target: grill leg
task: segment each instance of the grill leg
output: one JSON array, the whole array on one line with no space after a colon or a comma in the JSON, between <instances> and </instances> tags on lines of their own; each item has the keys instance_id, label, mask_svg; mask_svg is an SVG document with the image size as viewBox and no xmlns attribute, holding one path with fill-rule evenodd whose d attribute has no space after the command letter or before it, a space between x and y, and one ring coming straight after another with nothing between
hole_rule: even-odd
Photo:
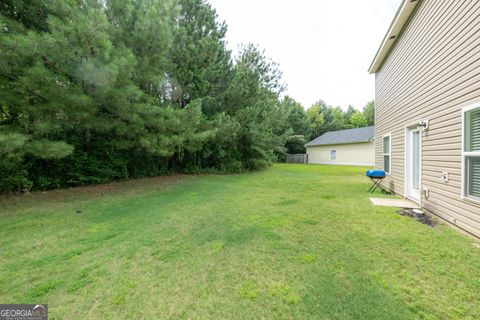
<instances>
[{"instance_id":1,"label":"grill leg","mask_svg":"<svg viewBox=\"0 0 480 320\"><path fill-rule=\"evenodd\" d=\"M370 193L374 193L380 185L382 181L382 179L370 179L374 182L373 184L370 188L369 191Z\"/></svg>"}]
</instances>

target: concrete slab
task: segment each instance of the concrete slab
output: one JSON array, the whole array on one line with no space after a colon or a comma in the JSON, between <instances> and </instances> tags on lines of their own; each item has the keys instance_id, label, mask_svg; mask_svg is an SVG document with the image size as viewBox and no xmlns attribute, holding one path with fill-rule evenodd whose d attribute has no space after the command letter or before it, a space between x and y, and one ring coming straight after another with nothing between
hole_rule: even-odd
<instances>
[{"instance_id":1,"label":"concrete slab","mask_svg":"<svg viewBox=\"0 0 480 320\"><path fill-rule=\"evenodd\" d=\"M403 208L419 209L420 207L418 204L412 201L405 199L397 199L377 198L370 198L370 201L376 206L396 207Z\"/></svg>"}]
</instances>

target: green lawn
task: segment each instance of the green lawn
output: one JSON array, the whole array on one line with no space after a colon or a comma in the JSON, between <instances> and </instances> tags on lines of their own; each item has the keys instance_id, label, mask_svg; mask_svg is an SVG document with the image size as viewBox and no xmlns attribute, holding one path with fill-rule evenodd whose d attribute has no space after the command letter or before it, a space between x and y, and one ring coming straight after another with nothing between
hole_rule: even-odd
<instances>
[{"instance_id":1,"label":"green lawn","mask_svg":"<svg viewBox=\"0 0 480 320\"><path fill-rule=\"evenodd\" d=\"M370 183L363 175L365 168L305 165L277 165L262 172L225 176L184 176L159 178L0 199L0 303L49 303L50 319L316 319L466 319L480 319L480 249L472 245L473 240L445 226L432 228L394 213L396 209L375 207L369 203L367 189Z\"/></svg>"}]
</instances>

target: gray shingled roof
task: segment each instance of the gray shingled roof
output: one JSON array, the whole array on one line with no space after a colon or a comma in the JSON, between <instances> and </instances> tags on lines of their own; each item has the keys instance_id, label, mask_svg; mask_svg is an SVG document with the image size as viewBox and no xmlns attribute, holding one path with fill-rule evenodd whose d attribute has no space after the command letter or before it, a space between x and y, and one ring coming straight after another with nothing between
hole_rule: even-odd
<instances>
[{"instance_id":1,"label":"gray shingled roof","mask_svg":"<svg viewBox=\"0 0 480 320\"><path fill-rule=\"evenodd\" d=\"M315 139L309 142L305 145L306 147L311 146L328 145L343 144L356 143L367 142L371 141L374 137L374 125L369 127L359 128L336 131L327 132Z\"/></svg>"}]
</instances>

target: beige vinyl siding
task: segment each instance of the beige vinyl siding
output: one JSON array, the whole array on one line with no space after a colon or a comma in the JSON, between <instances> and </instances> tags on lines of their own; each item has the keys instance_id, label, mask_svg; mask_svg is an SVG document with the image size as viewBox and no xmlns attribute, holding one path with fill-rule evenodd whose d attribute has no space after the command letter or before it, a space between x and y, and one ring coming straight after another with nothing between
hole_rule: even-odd
<instances>
[{"instance_id":1,"label":"beige vinyl siding","mask_svg":"<svg viewBox=\"0 0 480 320\"><path fill-rule=\"evenodd\" d=\"M421 198L423 207L480 238L480 204L462 198L462 107L480 101L480 2L476 0L422 0L382 66L376 75L376 136L380 137L391 132L391 175L386 178L384 185L401 195L405 195L404 174L405 128L422 120L429 120L429 130L422 134L422 187L428 187L430 194L429 199ZM376 167L382 169L382 139L376 139ZM449 172L449 183L444 183L441 179L443 172Z\"/></svg>"},{"instance_id":2,"label":"beige vinyl siding","mask_svg":"<svg viewBox=\"0 0 480 320\"><path fill-rule=\"evenodd\" d=\"M373 166L375 157L374 142L368 142L366 143L343 144L331 145L315 146L307 147L308 163L315 164L329 164L350 165ZM331 160L331 150L336 150L336 159Z\"/></svg>"}]
</instances>

